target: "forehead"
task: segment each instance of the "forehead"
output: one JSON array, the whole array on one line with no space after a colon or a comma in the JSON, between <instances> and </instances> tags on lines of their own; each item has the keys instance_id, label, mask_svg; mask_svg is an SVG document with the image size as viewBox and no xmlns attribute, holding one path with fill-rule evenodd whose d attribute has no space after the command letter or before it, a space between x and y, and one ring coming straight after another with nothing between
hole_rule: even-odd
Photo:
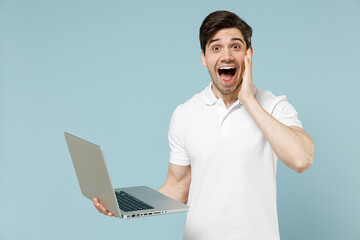
<instances>
[{"instance_id":1,"label":"forehead","mask_svg":"<svg viewBox=\"0 0 360 240\"><path fill-rule=\"evenodd\" d=\"M209 44L212 40L227 41L231 41L233 38L237 38L241 39L245 43L244 38L241 32L238 28L224 28L226 29L221 29L214 34L211 38L209 38L208 42Z\"/></svg>"}]
</instances>

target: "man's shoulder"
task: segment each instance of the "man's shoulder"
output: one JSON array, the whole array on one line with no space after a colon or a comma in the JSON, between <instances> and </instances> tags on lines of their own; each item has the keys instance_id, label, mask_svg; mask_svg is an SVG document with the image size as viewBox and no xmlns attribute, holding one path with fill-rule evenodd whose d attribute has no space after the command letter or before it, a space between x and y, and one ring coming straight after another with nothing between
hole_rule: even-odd
<instances>
[{"instance_id":1,"label":"man's shoulder","mask_svg":"<svg viewBox=\"0 0 360 240\"><path fill-rule=\"evenodd\" d=\"M173 112L172 117L170 123L170 129L183 129L180 131L184 131L189 125L189 124L193 123L193 120L197 118L198 114L201 110L202 106L205 105L203 99L202 92L196 94L189 99L183 103L178 105Z\"/></svg>"},{"instance_id":2,"label":"man's shoulder","mask_svg":"<svg viewBox=\"0 0 360 240\"><path fill-rule=\"evenodd\" d=\"M265 102L263 103L274 100L276 97L271 91L257 87L255 87L255 98L260 102Z\"/></svg>"},{"instance_id":3,"label":"man's shoulder","mask_svg":"<svg viewBox=\"0 0 360 240\"><path fill-rule=\"evenodd\" d=\"M284 98L286 98L284 95L280 96L278 96L274 95L271 91L264 89L260 89L262 88L255 87L255 97L259 103L263 108L269 112L271 112L271 110L277 102Z\"/></svg>"},{"instance_id":4,"label":"man's shoulder","mask_svg":"<svg viewBox=\"0 0 360 240\"><path fill-rule=\"evenodd\" d=\"M178 114L183 114L187 115L193 113L197 111L202 107L205 106L204 97L203 95L205 90L202 91L194 95L189 99L183 103L178 105L175 110Z\"/></svg>"}]
</instances>

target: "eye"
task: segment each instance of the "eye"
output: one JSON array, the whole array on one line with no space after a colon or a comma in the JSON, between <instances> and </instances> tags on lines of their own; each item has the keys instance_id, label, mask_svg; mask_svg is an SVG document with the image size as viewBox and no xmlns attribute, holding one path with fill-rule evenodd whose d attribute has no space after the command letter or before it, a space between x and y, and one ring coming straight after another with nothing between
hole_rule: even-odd
<instances>
[{"instance_id":1,"label":"eye","mask_svg":"<svg viewBox=\"0 0 360 240\"><path fill-rule=\"evenodd\" d=\"M231 47L235 49L240 49L242 47L238 44L235 44Z\"/></svg>"},{"instance_id":2,"label":"eye","mask_svg":"<svg viewBox=\"0 0 360 240\"><path fill-rule=\"evenodd\" d=\"M212 49L213 51L217 51L221 49L220 48L219 46L213 46Z\"/></svg>"}]
</instances>

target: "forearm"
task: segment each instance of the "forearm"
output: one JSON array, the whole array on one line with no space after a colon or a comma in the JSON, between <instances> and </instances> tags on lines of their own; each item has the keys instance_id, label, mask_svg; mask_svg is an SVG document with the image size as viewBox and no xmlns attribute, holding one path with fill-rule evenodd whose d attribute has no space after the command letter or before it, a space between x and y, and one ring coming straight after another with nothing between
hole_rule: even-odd
<instances>
[{"instance_id":1,"label":"forearm","mask_svg":"<svg viewBox=\"0 0 360 240\"><path fill-rule=\"evenodd\" d=\"M254 97L244 102L244 105L247 110L265 137L269 142L278 158L286 164L290 168L299 173L304 171L311 166L313 159L314 145L310 137L302 129L294 127L287 127L264 110Z\"/></svg>"},{"instance_id":2,"label":"forearm","mask_svg":"<svg viewBox=\"0 0 360 240\"><path fill-rule=\"evenodd\" d=\"M161 193L162 193L167 196L183 203L186 204L188 199L188 188L187 188L184 186L178 184L174 184L166 183L157 190Z\"/></svg>"},{"instance_id":3,"label":"forearm","mask_svg":"<svg viewBox=\"0 0 360 240\"><path fill-rule=\"evenodd\" d=\"M170 163L169 166L168 176L164 185L157 190L167 196L172 198L185 204L187 203L191 179L191 170L190 166L181 166Z\"/></svg>"}]
</instances>

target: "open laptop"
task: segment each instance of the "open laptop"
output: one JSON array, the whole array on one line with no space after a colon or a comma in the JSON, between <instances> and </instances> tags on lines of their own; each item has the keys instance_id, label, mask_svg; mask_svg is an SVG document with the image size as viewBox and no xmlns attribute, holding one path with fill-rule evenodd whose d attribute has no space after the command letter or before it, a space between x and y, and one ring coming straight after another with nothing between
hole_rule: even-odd
<instances>
[{"instance_id":1,"label":"open laptop","mask_svg":"<svg viewBox=\"0 0 360 240\"><path fill-rule=\"evenodd\" d=\"M109 174L106 165L102 149L101 147L65 132L65 136L81 190L84 196L91 200L94 198L98 198L100 202L106 209L114 214L114 216L121 218L131 218L155 215L188 211L189 207L175 200L164 195L157 191L146 186L139 186L113 189Z\"/></svg>"}]
</instances>

